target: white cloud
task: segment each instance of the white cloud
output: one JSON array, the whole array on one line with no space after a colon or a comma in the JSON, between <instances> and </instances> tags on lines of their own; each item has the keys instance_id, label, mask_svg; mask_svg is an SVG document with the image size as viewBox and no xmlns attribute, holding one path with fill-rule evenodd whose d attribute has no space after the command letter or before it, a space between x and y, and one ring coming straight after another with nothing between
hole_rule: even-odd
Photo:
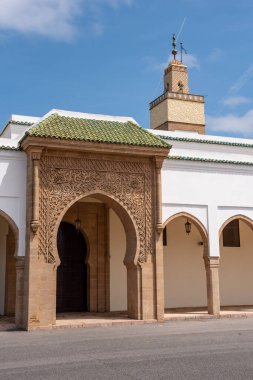
<instances>
[{"instance_id":1,"label":"white cloud","mask_svg":"<svg viewBox=\"0 0 253 380\"><path fill-rule=\"evenodd\" d=\"M94 30L95 34L101 34L103 28L98 19L98 10L104 7L108 7L116 9L122 5L131 6L134 0L1 0L0 9L0 31L4 32L8 31L12 31L25 34L36 34L52 38L68 40L73 38L78 33L76 20L82 13L87 17L87 21Z\"/></svg>"},{"instance_id":2,"label":"white cloud","mask_svg":"<svg viewBox=\"0 0 253 380\"><path fill-rule=\"evenodd\" d=\"M223 55L223 51L219 48L217 48L217 47L213 49L208 56L208 60L213 63L216 62L220 61L220 59L221 59Z\"/></svg>"},{"instance_id":3,"label":"white cloud","mask_svg":"<svg viewBox=\"0 0 253 380\"><path fill-rule=\"evenodd\" d=\"M183 63L187 65L190 68L194 68L199 69L200 67L199 63L197 59L194 55L190 54L185 54L187 55L184 55L183 59Z\"/></svg>"},{"instance_id":4,"label":"white cloud","mask_svg":"<svg viewBox=\"0 0 253 380\"><path fill-rule=\"evenodd\" d=\"M206 122L207 128L209 132L218 132L238 134L247 137L253 137L253 109L243 115L239 116L232 114L230 114L218 117L206 116Z\"/></svg>"},{"instance_id":5,"label":"white cloud","mask_svg":"<svg viewBox=\"0 0 253 380\"><path fill-rule=\"evenodd\" d=\"M230 88L228 92L231 94L234 93L238 93L241 89L243 87L247 84L248 84L250 80L253 76L253 64L251 64L238 79Z\"/></svg>"},{"instance_id":6,"label":"white cloud","mask_svg":"<svg viewBox=\"0 0 253 380\"><path fill-rule=\"evenodd\" d=\"M1 0L0 13L0 29L4 31L14 31L22 33L33 33L56 38L71 38L75 35L76 31L74 23L74 19L81 11L81 1L79 0L29 0Z\"/></svg>"},{"instance_id":7,"label":"white cloud","mask_svg":"<svg viewBox=\"0 0 253 380\"><path fill-rule=\"evenodd\" d=\"M126 4L124 5L131 6L133 4L133 0L90 0L92 1L99 4L103 4L108 5L114 8L115 9L119 8L120 6Z\"/></svg>"},{"instance_id":8,"label":"white cloud","mask_svg":"<svg viewBox=\"0 0 253 380\"><path fill-rule=\"evenodd\" d=\"M188 54L183 53L183 60L182 58L183 64L184 64L188 66L188 68L194 68L199 69L200 67L199 63L197 59L194 55L190 54L186 53ZM173 57L171 54L169 60L170 61L174 60L173 59ZM178 52L177 59L180 60L180 55ZM165 66L166 66L169 64L167 63Z\"/></svg>"},{"instance_id":9,"label":"white cloud","mask_svg":"<svg viewBox=\"0 0 253 380\"><path fill-rule=\"evenodd\" d=\"M164 63L159 62L155 57L151 56L147 56L143 58L143 62L147 70L151 71L155 71L162 72L164 71L164 69L168 66L169 58L167 62L162 62Z\"/></svg>"},{"instance_id":10,"label":"white cloud","mask_svg":"<svg viewBox=\"0 0 253 380\"><path fill-rule=\"evenodd\" d=\"M237 106L242 104L246 104L251 102L251 99L244 96L233 96L223 99L222 103L226 106L232 106L230 107Z\"/></svg>"},{"instance_id":11,"label":"white cloud","mask_svg":"<svg viewBox=\"0 0 253 380\"><path fill-rule=\"evenodd\" d=\"M164 63L159 62L153 57L146 57L144 60L147 65L148 69L154 71L158 71L162 72L168 65L173 59L173 57L171 54L167 62L162 62ZM200 66L195 56L190 54L185 54L183 57L183 64L187 65L189 69L190 68L197 68L197 70Z\"/></svg>"}]
</instances>

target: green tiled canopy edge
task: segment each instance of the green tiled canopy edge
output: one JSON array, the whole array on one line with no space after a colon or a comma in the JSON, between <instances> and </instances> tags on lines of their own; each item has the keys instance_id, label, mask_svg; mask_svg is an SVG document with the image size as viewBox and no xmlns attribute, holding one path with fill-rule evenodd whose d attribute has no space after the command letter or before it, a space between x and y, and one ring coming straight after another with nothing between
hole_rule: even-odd
<instances>
[{"instance_id":1,"label":"green tiled canopy edge","mask_svg":"<svg viewBox=\"0 0 253 380\"><path fill-rule=\"evenodd\" d=\"M202 162L206 163L223 164L240 165L249 166L253 166L253 162L241 161L224 160L214 159L203 158L195 157L177 156L168 156L167 159L170 160L180 160L185 161Z\"/></svg>"},{"instance_id":2,"label":"green tiled canopy edge","mask_svg":"<svg viewBox=\"0 0 253 380\"><path fill-rule=\"evenodd\" d=\"M132 121L123 122L103 120L86 119L80 118L61 116L57 114L52 114L46 119L42 121L27 131L26 135L48 138L52 138L70 140L85 141L107 143L141 146L163 148L170 148L169 144L158 137L153 135Z\"/></svg>"},{"instance_id":3,"label":"green tiled canopy edge","mask_svg":"<svg viewBox=\"0 0 253 380\"><path fill-rule=\"evenodd\" d=\"M215 140L201 139L194 138L180 137L166 136L160 135L156 135L159 137L164 140L173 141L191 142L196 143L208 144L219 145L223 145L239 147L253 148L253 144L243 143L234 142L224 141Z\"/></svg>"}]
</instances>

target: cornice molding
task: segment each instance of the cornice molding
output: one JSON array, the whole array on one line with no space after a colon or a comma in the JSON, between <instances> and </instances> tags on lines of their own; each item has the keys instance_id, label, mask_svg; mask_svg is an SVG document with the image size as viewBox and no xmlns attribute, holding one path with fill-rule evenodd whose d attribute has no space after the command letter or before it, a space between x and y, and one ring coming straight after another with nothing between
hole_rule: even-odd
<instances>
[{"instance_id":1,"label":"cornice molding","mask_svg":"<svg viewBox=\"0 0 253 380\"><path fill-rule=\"evenodd\" d=\"M26 152L30 150L31 151L36 147L43 148L47 150L62 150L75 152L92 153L115 154L119 155L138 156L149 157L158 156L165 159L169 153L169 148L157 147L148 147L127 145L102 143L82 141L68 140L48 138L44 138L28 136L21 143L21 148Z\"/></svg>"}]
</instances>

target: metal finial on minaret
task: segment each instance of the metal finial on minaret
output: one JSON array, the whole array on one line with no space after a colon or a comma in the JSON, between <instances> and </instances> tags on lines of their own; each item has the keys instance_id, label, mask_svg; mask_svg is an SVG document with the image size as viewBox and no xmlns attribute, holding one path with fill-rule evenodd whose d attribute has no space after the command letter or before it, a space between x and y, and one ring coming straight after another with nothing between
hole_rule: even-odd
<instances>
[{"instance_id":1,"label":"metal finial on minaret","mask_svg":"<svg viewBox=\"0 0 253 380\"><path fill-rule=\"evenodd\" d=\"M172 54L174 56L174 60L176 60L177 51L176 48L176 38L175 34L173 34L173 38L172 47L173 47Z\"/></svg>"}]
</instances>

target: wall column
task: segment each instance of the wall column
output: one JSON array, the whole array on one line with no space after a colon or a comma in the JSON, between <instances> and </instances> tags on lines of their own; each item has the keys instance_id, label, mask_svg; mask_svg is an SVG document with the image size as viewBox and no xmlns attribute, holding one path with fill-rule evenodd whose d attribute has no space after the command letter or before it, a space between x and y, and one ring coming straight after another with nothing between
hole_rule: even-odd
<instances>
[{"instance_id":1,"label":"wall column","mask_svg":"<svg viewBox=\"0 0 253 380\"><path fill-rule=\"evenodd\" d=\"M156 158L156 242L155 265L155 287L156 295L155 293L156 305L156 317L158 321L162 321L164 318L164 274L163 251L163 244L162 233L163 229L162 220L162 199L161 176L161 171L163 159L159 158Z\"/></svg>"},{"instance_id":2,"label":"wall column","mask_svg":"<svg viewBox=\"0 0 253 380\"><path fill-rule=\"evenodd\" d=\"M204 256L205 266L206 270L207 288L208 309L208 313L213 315L215 316L219 316L220 314L220 303L219 282L219 257L214 257Z\"/></svg>"},{"instance_id":3,"label":"wall column","mask_svg":"<svg viewBox=\"0 0 253 380\"><path fill-rule=\"evenodd\" d=\"M139 320L142 319L142 311L141 302L142 298L141 285L141 268L139 265L135 266L134 264L127 264L127 301L128 317L131 318Z\"/></svg>"},{"instance_id":4,"label":"wall column","mask_svg":"<svg viewBox=\"0 0 253 380\"><path fill-rule=\"evenodd\" d=\"M41 155L41 151L37 152L33 152L32 154L33 168L33 184L32 205L32 215L31 228L34 234L35 233L36 233L39 226L39 162Z\"/></svg>"},{"instance_id":5,"label":"wall column","mask_svg":"<svg viewBox=\"0 0 253 380\"><path fill-rule=\"evenodd\" d=\"M16 257L16 294L15 315L15 323L17 327L23 327L24 323L24 271L25 257Z\"/></svg>"},{"instance_id":6,"label":"wall column","mask_svg":"<svg viewBox=\"0 0 253 380\"><path fill-rule=\"evenodd\" d=\"M16 273L15 250L15 245L16 245L14 233L13 233L11 228L9 227L7 238L6 251L6 265L5 288L5 315L10 316L14 316L15 314L16 287Z\"/></svg>"}]
</instances>

